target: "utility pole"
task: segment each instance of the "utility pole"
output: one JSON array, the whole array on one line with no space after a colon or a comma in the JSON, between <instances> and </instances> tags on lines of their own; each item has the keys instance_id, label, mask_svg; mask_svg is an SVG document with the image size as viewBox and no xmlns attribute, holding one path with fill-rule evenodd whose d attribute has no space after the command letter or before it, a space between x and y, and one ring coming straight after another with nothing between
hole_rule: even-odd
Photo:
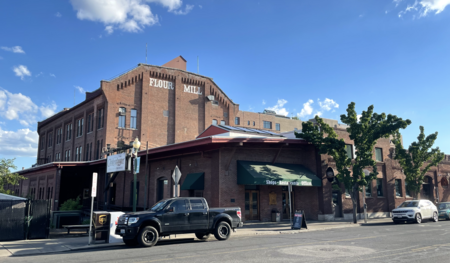
<instances>
[{"instance_id":1,"label":"utility pole","mask_svg":"<svg viewBox=\"0 0 450 263\"><path fill-rule=\"evenodd\" d=\"M144 205L144 210L146 210L147 204L148 195L147 197L148 181L148 142L147 140L146 147L146 155L145 172L145 181L144 198L145 196Z\"/></svg>"}]
</instances>

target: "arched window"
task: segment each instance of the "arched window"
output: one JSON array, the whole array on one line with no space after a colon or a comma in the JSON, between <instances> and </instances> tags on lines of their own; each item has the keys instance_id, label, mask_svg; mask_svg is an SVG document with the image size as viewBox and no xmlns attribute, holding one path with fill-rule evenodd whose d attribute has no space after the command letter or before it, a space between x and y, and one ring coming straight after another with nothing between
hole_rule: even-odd
<instances>
[{"instance_id":1,"label":"arched window","mask_svg":"<svg viewBox=\"0 0 450 263\"><path fill-rule=\"evenodd\" d=\"M223 120L221 120L220 124L222 125L226 125L226 122Z\"/></svg>"},{"instance_id":2,"label":"arched window","mask_svg":"<svg viewBox=\"0 0 450 263\"><path fill-rule=\"evenodd\" d=\"M217 120L215 119L213 119L212 122L213 125L217 125Z\"/></svg>"}]
</instances>

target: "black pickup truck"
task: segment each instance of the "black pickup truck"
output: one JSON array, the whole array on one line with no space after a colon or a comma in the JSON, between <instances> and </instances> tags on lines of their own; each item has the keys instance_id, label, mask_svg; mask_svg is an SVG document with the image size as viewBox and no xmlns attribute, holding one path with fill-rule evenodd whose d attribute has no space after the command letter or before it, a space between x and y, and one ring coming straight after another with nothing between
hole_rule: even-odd
<instances>
[{"instance_id":1,"label":"black pickup truck","mask_svg":"<svg viewBox=\"0 0 450 263\"><path fill-rule=\"evenodd\" d=\"M206 240L212 232L217 240L227 240L232 232L235 228L244 226L241 220L241 209L238 207L216 208L209 208L205 199L196 197L179 197L161 200L150 209L146 211L125 214L119 217L115 234L122 236L123 240L126 245L136 245L150 247L155 245L160 237L168 236L172 234L176 234L195 233L196 237L201 240Z\"/></svg>"}]
</instances>

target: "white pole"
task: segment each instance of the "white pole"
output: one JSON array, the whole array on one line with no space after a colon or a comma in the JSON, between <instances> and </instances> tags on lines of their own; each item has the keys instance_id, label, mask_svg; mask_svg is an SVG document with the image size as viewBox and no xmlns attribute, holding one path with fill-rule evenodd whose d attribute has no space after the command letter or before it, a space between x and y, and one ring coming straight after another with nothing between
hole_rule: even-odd
<instances>
[{"instance_id":1,"label":"white pole","mask_svg":"<svg viewBox=\"0 0 450 263\"><path fill-rule=\"evenodd\" d=\"M89 239L88 244L89 246L92 242L92 224L93 210L94 198L96 197L97 185L97 173L93 173L92 183L91 194L91 209L90 218L89 235Z\"/></svg>"},{"instance_id":2,"label":"white pole","mask_svg":"<svg viewBox=\"0 0 450 263\"><path fill-rule=\"evenodd\" d=\"M90 245L92 242L92 221L93 211L94 197L91 197L91 205L90 220L89 235L89 241L88 245Z\"/></svg>"}]
</instances>

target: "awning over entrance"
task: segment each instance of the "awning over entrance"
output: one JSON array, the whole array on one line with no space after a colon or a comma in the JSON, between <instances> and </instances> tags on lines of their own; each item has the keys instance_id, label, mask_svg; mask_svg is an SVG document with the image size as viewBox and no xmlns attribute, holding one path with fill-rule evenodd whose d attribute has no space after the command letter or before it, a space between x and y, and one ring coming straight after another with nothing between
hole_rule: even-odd
<instances>
[{"instance_id":1,"label":"awning over entrance","mask_svg":"<svg viewBox=\"0 0 450 263\"><path fill-rule=\"evenodd\" d=\"M181 190L204 190L204 174L203 172L201 173L195 173L187 174L187 176L184 181L181 187Z\"/></svg>"},{"instance_id":2,"label":"awning over entrance","mask_svg":"<svg viewBox=\"0 0 450 263\"><path fill-rule=\"evenodd\" d=\"M237 183L240 185L287 185L290 181L292 185L301 186L322 186L321 179L317 177L314 173L302 165L296 164L288 164L276 163L274 164L267 162L237 161Z\"/></svg>"}]
</instances>

